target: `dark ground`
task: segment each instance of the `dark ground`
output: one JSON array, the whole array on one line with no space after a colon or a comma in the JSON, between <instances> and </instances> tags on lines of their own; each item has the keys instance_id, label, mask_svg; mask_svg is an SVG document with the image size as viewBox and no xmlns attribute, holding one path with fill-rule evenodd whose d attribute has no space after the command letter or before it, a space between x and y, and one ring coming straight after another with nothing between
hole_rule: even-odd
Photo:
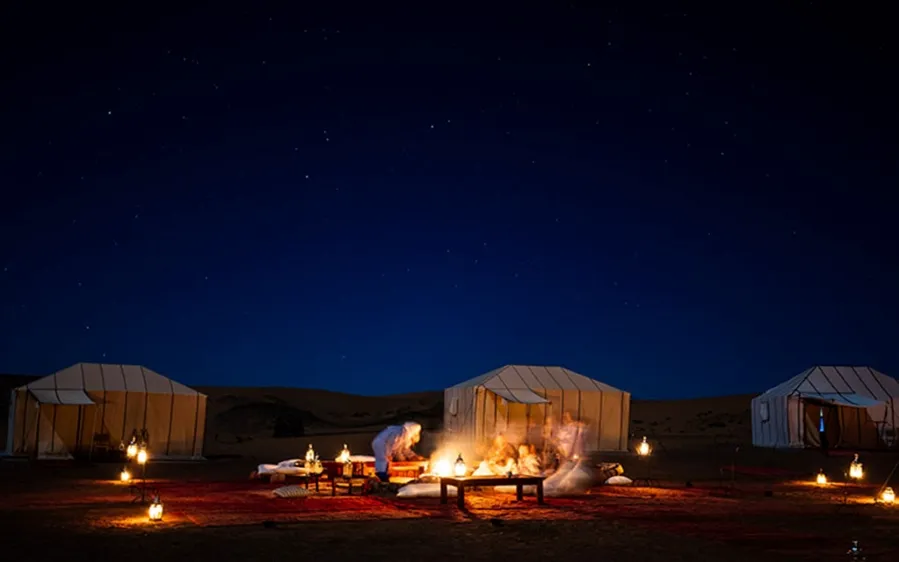
<instances>
[{"instance_id":1,"label":"dark ground","mask_svg":"<svg viewBox=\"0 0 899 562\"><path fill-rule=\"evenodd\" d=\"M4 531L4 553L15 556L85 560L112 557L125 560L271 560L287 556L322 558L337 556L373 560L546 560L550 558L598 558L626 561L719 560L845 560L851 540L859 540L870 560L895 560L899 549L899 506L874 505L872 496L895 462L894 455L867 455L868 486L835 484L822 491L808 482L821 463L836 481L851 457L823 458L816 454L742 452L736 480L707 476L720 471L721 451L660 451L652 475L665 478L664 489L598 487L578 497L548 498L548 506L539 509L530 497L520 504L507 495L488 493L468 495L468 511L461 512L434 499L402 500L387 496L331 498L328 490L313 498L282 500L269 497L272 485L248 482L249 460L151 465L152 487L159 489L167 508L164 522L153 525L146 520L146 508L131 503L126 487L112 481L120 465L33 467L25 463L0 463L0 522ZM646 468L630 457L623 462L633 477ZM265 528L263 521L279 522L274 528Z\"/></svg>"}]
</instances>

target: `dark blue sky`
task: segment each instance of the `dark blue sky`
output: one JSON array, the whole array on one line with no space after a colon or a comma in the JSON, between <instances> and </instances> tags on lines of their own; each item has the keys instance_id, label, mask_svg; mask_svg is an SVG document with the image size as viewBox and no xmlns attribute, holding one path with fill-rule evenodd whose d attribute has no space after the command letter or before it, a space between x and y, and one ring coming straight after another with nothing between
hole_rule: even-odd
<instances>
[{"instance_id":1,"label":"dark blue sky","mask_svg":"<svg viewBox=\"0 0 899 562\"><path fill-rule=\"evenodd\" d=\"M811 3L664 4L549 2L508 9L364 13L345 7L329 15L298 8L183 8L169 14L105 9L90 13L65 7L2 7L4 77L0 121L0 371L43 374L79 361L144 364L188 384L305 386L365 394L441 388L507 363L561 364L644 397L677 397L761 391L813 364L868 364L899 375L899 273L894 231L899 167L895 36L886 13L841 12Z\"/></svg>"}]
</instances>

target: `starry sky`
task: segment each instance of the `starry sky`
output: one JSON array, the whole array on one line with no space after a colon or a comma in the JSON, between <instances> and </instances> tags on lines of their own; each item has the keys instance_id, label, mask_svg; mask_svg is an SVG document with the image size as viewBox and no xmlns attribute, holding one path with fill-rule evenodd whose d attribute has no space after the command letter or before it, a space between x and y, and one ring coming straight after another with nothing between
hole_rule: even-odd
<instances>
[{"instance_id":1,"label":"starry sky","mask_svg":"<svg viewBox=\"0 0 899 562\"><path fill-rule=\"evenodd\" d=\"M654 3L556 2L441 8L364 12L355 7L211 7L87 9L37 3L1 7L3 77L0 136L0 372L46 374L79 361L143 364L187 384L317 387L367 394L439 389L505 364L560 364L643 397L686 397L762 391L814 364L868 364L899 376L899 274L894 228L899 183L897 49L888 14L815 2Z\"/></svg>"}]
</instances>

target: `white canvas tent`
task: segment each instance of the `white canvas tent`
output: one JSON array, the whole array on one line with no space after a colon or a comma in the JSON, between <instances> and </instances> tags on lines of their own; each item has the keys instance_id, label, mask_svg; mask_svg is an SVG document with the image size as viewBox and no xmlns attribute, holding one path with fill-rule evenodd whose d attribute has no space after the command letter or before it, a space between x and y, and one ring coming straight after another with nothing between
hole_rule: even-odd
<instances>
[{"instance_id":1,"label":"white canvas tent","mask_svg":"<svg viewBox=\"0 0 899 562\"><path fill-rule=\"evenodd\" d=\"M786 448L820 447L823 439L830 448L848 447L859 449L871 449L896 446L899 399L899 381L869 367L860 366L815 366L752 399L752 433L754 446Z\"/></svg>"},{"instance_id":2,"label":"white canvas tent","mask_svg":"<svg viewBox=\"0 0 899 562\"><path fill-rule=\"evenodd\" d=\"M89 457L101 445L117 446L130 438L133 430L147 429L150 439L149 448L153 458L201 458L205 431L206 396L142 366L80 363L12 390L8 420L7 454L44 458L70 458L78 453Z\"/></svg>"},{"instance_id":3,"label":"white canvas tent","mask_svg":"<svg viewBox=\"0 0 899 562\"><path fill-rule=\"evenodd\" d=\"M458 438L476 446L483 446L498 433L511 431L524 432L519 437L530 443L541 444L547 424L560 423L567 412L573 420L584 423L584 451L622 451L628 449L630 394L562 367L508 365L445 389L444 428L454 438Z\"/></svg>"}]
</instances>

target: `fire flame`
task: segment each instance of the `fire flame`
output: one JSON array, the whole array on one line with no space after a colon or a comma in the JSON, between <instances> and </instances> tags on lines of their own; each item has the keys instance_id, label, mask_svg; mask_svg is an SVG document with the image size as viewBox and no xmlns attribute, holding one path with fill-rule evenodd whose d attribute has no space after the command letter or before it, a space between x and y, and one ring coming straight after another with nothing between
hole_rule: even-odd
<instances>
[{"instance_id":1,"label":"fire flame","mask_svg":"<svg viewBox=\"0 0 899 562\"><path fill-rule=\"evenodd\" d=\"M881 495L881 499L884 503L889 504L893 504L895 500L895 493L891 487L886 487L883 491Z\"/></svg>"},{"instance_id":2,"label":"fire flame","mask_svg":"<svg viewBox=\"0 0 899 562\"><path fill-rule=\"evenodd\" d=\"M816 479L816 483L819 485L826 485L827 483L827 478L822 469L817 475Z\"/></svg>"},{"instance_id":3,"label":"fire flame","mask_svg":"<svg viewBox=\"0 0 899 562\"><path fill-rule=\"evenodd\" d=\"M431 471L434 475L442 477L446 477L451 476L452 472L452 463L447 459L439 459L433 463L433 468Z\"/></svg>"},{"instance_id":4,"label":"fire flame","mask_svg":"<svg viewBox=\"0 0 899 562\"><path fill-rule=\"evenodd\" d=\"M345 463L349 461L351 455L347 445L344 443L343 449L340 454L336 457L336 461L341 463Z\"/></svg>"}]
</instances>

